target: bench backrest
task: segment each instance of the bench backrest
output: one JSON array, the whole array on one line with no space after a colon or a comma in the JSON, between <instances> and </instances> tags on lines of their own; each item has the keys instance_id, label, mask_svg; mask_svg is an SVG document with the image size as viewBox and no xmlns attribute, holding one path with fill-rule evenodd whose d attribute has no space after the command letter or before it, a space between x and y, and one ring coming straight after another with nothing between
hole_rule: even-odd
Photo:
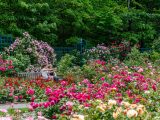
<instances>
[{"instance_id":1,"label":"bench backrest","mask_svg":"<svg viewBox=\"0 0 160 120\"><path fill-rule=\"evenodd\" d=\"M23 78L31 79L35 79L41 77L42 76L41 72L20 72L19 74L18 72L18 77Z\"/></svg>"}]
</instances>

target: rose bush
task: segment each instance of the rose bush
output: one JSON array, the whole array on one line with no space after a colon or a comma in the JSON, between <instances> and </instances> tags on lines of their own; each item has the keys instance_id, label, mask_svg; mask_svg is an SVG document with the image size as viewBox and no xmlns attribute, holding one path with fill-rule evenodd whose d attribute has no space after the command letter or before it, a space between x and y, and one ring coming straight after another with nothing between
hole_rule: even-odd
<instances>
[{"instance_id":1,"label":"rose bush","mask_svg":"<svg viewBox=\"0 0 160 120\"><path fill-rule=\"evenodd\" d=\"M125 41L123 41L119 44L120 43L114 43L110 46L107 46L103 44L99 44L95 47L92 48L85 51L84 55L87 60L92 59L98 59L106 61L110 61L111 59L116 58L123 59L123 57L125 57L129 51L130 50L129 43Z\"/></svg>"},{"instance_id":2,"label":"rose bush","mask_svg":"<svg viewBox=\"0 0 160 120\"><path fill-rule=\"evenodd\" d=\"M6 75L13 74L14 67L13 64L12 60L4 60L0 54L0 75Z\"/></svg>"},{"instance_id":3,"label":"rose bush","mask_svg":"<svg viewBox=\"0 0 160 120\"><path fill-rule=\"evenodd\" d=\"M2 91L0 91L3 96L7 96L7 99L11 98L13 102L14 101L30 101L30 105L29 107L30 111L36 111L38 117L40 111L45 118L52 119L69 119L74 120L76 119L81 120L106 119L104 118L113 119L146 119L150 120L151 119L156 120L160 116L159 112L160 108L159 97L159 86L160 78L159 69L155 68L150 62L145 67L139 66L135 66L129 67L122 63L117 64L119 65L114 66L111 64L106 64L106 62L99 60L97 60L90 63L96 72L93 75L92 79L91 81L87 72L86 72L80 81L69 83L68 79L63 80L58 83L54 83L53 81L45 81L39 78L36 80L27 81L22 79L15 79L11 78L9 79L5 79L4 85L0 86Z\"/></svg>"}]
</instances>

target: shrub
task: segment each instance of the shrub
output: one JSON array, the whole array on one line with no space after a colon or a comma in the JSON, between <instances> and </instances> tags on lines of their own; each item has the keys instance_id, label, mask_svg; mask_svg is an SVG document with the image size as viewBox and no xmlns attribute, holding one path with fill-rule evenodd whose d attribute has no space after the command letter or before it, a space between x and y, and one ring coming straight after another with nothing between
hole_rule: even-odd
<instances>
[{"instance_id":1,"label":"shrub","mask_svg":"<svg viewBox=\"0 0 160 120\"><path fill-rule=\"evenodd\" d=\"M149 58L149 54L145 52L144 53L140 53L140 52L137 48L133 47L131 51L128 55L124 61L125 64L129 66L144 66L147 61L149 61L148 56Z\"/></svg>"},{"instance_id":2,"label":"shrub","mask_svg":"<svg viewBox=\"0 0 160 120\"><path fill-rule=\"evenodd\" d=\"M14 56L8 56L7 58L8 60L12 60L13 61L14 69L16 72L22 71L26 70L26 69L30 63L30 59L28 55L23 55L20 53L21 54L17 54Z\"/></svg>"},{"instance_id":3,"label":"shrub","mask_svg":"<svg viewBox=\"0 0 160 120\"><path fill-rule=\"evenodd\" d=\"M155 51L154 50L150 56L151 61L155 64L154 65L160 68L160 53Z\"/></svg>"},{"instance_id":4,"label":"shrub","mask_svg":"<svg viewBox=\"0 0 160 120\"><path fill-rule=\"evenodd\" d=\"M30 35L26 32L24 33L22 38L16 38L16 39L13 44L11 44L9 48L6 48L6 54L13 55L12 58L14 57L20 61L23 67L29 66L29 62L26 61L29 60L31 65L37 66L41 66L49 63L52 64L54 64L55 60L56 60L55 57L54 49L45 42L32 39ZM22 69L24 68L19 68ZM25 63L26 62L28 63Z\"/></svg>"},{"instance_id":5,"label":"shrub","mask_svg":"<svg viewBox=\"0 0 160 120\"><path fill-rule=\"evenodd\" d=\"M118 58L121 59L126 56L126 52L128 52L129 48L128 50L129 43L127 42L123 42L120 44L114 44L109 47L108 47L103 44L97 45L97 46L90 49L85 52L84 55L87 60L92 59L100 59L106 61L110 60L114 58Z\"/></svg>"},{"instance_id":6,"label":"shrub","mask_svg":"<svg viewBox=\"0 0 160 120\"><path fill-rule=\"evenodd\" d=\"M65 74L68 70L74 66L73 61L75 58L74 56L67 54L66 55L62 57L60 61L58 63L57 67L58 71L62 74Z\"/></svg>"},{"instance_id":7,"label":"shrub","mask_svg":"<svg viewBox=\"0 0 160 120\"><path fill-rule=\"evenodd\" d=\"M154 40L153 43L152 47L156 52L160 52L160 36L159 38Z\"/></svg>"}]
</instances>

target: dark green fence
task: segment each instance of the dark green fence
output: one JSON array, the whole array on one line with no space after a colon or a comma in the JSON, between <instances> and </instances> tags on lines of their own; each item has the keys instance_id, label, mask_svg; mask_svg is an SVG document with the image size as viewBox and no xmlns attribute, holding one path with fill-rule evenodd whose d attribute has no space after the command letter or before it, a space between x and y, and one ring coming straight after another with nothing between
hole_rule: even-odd
<instances>
[{"instance_id":1,"label":"dark green fence","mask_svg":"<svg viewBox=\"0 0 160 120\"><path fill-rule=\"evenodd\" d=\"M79 51L81 57L82 55L82 53L86 50L91 48L86 48L86 44L84 40L81 39L79 43L72 47L54 47L55 52L57 56L57 59L59 59L67 53L73 53L73 51ZM10 46L10 44L14 43L13 42L13 40L12 35L0 35L0 52L4 51L4 48ZM116 54L120 54L119 53L115 51L117 51L122 48L118 48L118 47L116 48L112 48L111 52L112 54L110 55L115 56ZM149 52L152 50L149 48L140 48L140 51L143 52ZM124 51L121 53L120 53L122 57L126 55L126 52L130 51L130 46L128 47L129 49L125 51Z\"/></svg>"},{"instance_id":2,"label":"dark green fence","mask_svg":"<svg viewBox=\"0 0 160 120\"><path fill-rule=\"evenodd\" d=\"M79 43L72 47L54 47L55 52L57 57L57 59L59 59L63 56L68 53L69 54L74 52L75 51L79 51L81 55L85 50L86 49L86 45L85 41L81 39Z\"/></svg>"},{"instance_id":3,"label":"dark green fence","mask_svg":"<svg viewBox=\"0 0 160 120\"><path fill-rule=\"evenodd\" d=\"M150 48L140 48L140 50L139 48L140 52L151 52L153 50Z\"/></svg>"},{"instance_id":4,"label":"dark green fence","mask_svg":"<svg viewBox=\"0 0 160 120\"><path fill-rule=\"evenodd\" d=\"M6 47L9 47L11 43L12 45L13 41L12 35L0 35L0 52L4 51L5 46Z\"/></svg>"},{"instance_id":5,"label":"dark green fence","mask_svg":"<svg viewBox=\"0 0 160 120\"><path fill-rule=\"evenodd\" d=\"M56 58L59 59L63 56L68 53L70 53L74 50L77 50L77 47L54 47L54 50L56 54Z\"/></svg>"}]
</instances>

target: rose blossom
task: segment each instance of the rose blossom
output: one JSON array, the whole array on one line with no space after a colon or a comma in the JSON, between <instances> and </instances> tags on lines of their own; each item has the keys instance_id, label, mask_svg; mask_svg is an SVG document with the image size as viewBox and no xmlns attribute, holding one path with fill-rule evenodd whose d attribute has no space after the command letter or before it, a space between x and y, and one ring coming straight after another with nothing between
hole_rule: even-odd
<instances>
[{"instance_id":1,"label":"rose blossom","mask_svg":"<svg viewBox=\"0 0 160 120\"><path fill-rule=\"evenodd\" d=\"M129 118L133 117L137 117L138 113L136 110L131 109L127 111L127 117Z\"/></svg>"}]
</instances>

